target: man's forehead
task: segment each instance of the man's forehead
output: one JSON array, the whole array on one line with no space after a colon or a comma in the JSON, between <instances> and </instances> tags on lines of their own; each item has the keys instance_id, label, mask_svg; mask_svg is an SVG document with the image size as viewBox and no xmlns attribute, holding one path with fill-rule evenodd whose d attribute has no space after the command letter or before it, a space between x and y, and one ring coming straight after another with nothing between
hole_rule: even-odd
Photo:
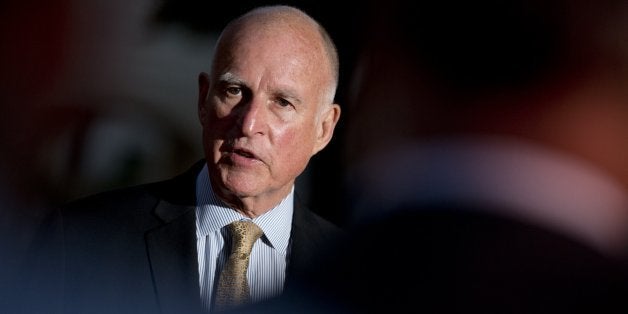
<instances>
[{"instance_id":1,"label":"man's forehead","mask_svg":"<svg viewBox=\"0 0 628 314\"><path fill-rule=\"evenodd\" d=\"M312 78L324 73L325 64L327 61L323 52L319 49L315 49L310 45L309 47L295 43L287 39L279 41L267 40L257 38L239 42L216 52L214 64L213 68L214 76L221 76L227 73L231 76L256 75L263 75L278 78L289 76L308 76Z\"/></svg>"},{"instance_id":2,"label":"man's forehead","mask_svg":"<svg viewBox=\"0 0 628 314\"><path fill-rule=\"evenodd\" d=\"M241 22L236 25L232 25L224 32L219 41L212 70L214 79L226 82L240 82L244 85L253 84L262 76L273 78L273 88L281 89L294 83L303 85L307 79L307 85L296 89L311 87L317 89L334 81L332 68L320 33L315 24L311 24L307 21L269 21L265 19L251 19L245 23ZM294 80L299 78L297 83L284 80Z\"/></svg>"}]
</instances>

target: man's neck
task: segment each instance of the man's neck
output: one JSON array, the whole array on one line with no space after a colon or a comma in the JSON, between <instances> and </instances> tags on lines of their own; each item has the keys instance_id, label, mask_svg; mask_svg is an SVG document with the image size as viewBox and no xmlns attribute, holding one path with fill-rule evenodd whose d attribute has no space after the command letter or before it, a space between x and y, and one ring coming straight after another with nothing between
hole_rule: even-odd
<instances>
[{"instance_id":1,"label":"man's neck","mask_svg":"<svg viewBox=\"0 0 628 314\"><path fill-rule=\"evenodd\" d=\"M293 184L281 189L260 195L254 196L247 196L241 197L222 191L214 191L215 194L219 199L230 207L244 216L252 219L262 215L274 208L293 191Z\"/></svg>"}]
</instances>

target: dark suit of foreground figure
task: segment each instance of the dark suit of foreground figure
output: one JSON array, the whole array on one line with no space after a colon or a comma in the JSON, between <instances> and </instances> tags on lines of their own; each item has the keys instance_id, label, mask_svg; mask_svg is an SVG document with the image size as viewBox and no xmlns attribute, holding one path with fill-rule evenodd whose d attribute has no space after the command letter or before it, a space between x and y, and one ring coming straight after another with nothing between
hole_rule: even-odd
<instances>
[{"instance_id":1,"label":"dark suit of foreground figure","mask_svg":"<svg viewBox=\"0 0 628 314\"><path fill-rule=\"evenodd\" d=\"M626 313L628 290L625 259L628 247L628 57L625 44L628 9L624 3L613 1L441 1L426 2L374 1L370 23L364 30L354 101L349 108L349 178L355 221L352 241L331 258L330 267L314 281L324 281L321 295L330 297L333 309L359 313Z\"/></svg>"},{"instance_id":2,"label":"dark suit of foreground figure","mask_svg":"<svg viewBox=\"0 0 628 314\"><path fill-rule=\"evenodd\" d=\"M341 110L333 101L338 78L338 61L334 45L322 27L303 12L291 7L273 6L254 10L230 23L219 37L210 74L200 73L198 111L201 124L206 158L183 175L172 180L100 194L70 203L53 217L45 234L46 252L30 262L39 263L44 272L30 275L35 291L45 291L33 298L43 301L28 304L45 309L49 301L63 312L90 313L186 313L213 309L216 282L229 250L229 235L223 232L228 224L236 220L250 220L264 230L264 234L255 242L250 264L256 266L252 274L249 266L248 285L257 289L255 302L274 296L291 287L290 281L312 266L307 263L339 233L336 227L304 208L297 200L294 190L294 180L305 168L310 158L325 147L331 138Z\"/></svg>"}]
</instances>

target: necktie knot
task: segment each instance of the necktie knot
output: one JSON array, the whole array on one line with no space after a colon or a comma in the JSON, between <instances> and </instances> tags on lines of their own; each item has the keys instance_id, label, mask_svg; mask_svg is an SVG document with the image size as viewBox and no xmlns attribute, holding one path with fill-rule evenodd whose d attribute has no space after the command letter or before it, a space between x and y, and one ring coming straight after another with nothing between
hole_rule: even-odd
<instances>
[{"instance_id":1,"label":"necktie knot","mask_svg":"<svg viewBox=\"0 0 628 314\"><path fill-rule=\"evenodd\" d=\"M250 255L250 252L254 243L264 232L254 223L250 221L235 221L228 225L232 238L233 243L232 247L231 254L239 254L243 256L246 255L246 256Z\"/></svg>"},{"instance_id":2,"label":"necktie knot","mask_svg":"<svg viewBox=\"0 0 628 314\"><path fill-rule=\"evenodd\" d=\"M231 253L220 275L215 300L215 308L218 310L224 310L239 305L250 302L250 293L246 275L250 258L251 250L256 240L263 236L263 231L254 223L250 221L236 221L228 225L232 240L232 244Z\"/></svg>"}]
</instances>

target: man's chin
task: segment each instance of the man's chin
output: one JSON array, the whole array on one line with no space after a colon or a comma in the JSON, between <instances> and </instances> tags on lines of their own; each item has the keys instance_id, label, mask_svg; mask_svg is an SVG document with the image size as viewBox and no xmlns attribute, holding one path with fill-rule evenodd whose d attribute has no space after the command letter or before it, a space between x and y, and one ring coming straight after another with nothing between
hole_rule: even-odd
<instances>
[{"instance_id":1,"label":"man's chin","mask_svg":"<svg viewBox=\"0 0 628 314\"><path fill-rule=\"evenodd\" d=\"M256 175L242 174L243 173L236 174L230 173L229 175L223 176L222 185L224 191L234 197L241 198L254 197L261 194L260 176Z\"/></svg>"}]
</instances>

